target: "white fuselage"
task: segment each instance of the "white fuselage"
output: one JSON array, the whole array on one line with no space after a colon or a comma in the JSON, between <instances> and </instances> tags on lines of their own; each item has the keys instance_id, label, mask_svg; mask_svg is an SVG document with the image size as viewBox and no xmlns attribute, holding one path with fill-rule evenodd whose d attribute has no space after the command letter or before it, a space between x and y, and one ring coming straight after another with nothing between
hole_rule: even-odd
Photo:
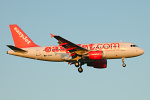
<instances>
[{"instance_id":1,"label":"white fuselage","mask_svg":"<svg viewBox=\"0 0 150 100\"><path fill-rule=\"evenodd\" d=\"M131 43L121 42L117 43L105 43L89 44L77 44L80 46L89 50L94 51L103 51L104 58L102 59L111 59L126 58L138 56L143 54L144 52L144 50L138 47ZM72 58L69 52L66 52L65 48L64 48L61 46L46 46L42 47L37 47L23 48L21 49L28 51L24 53L20 52L15 52L12 50L6 52L9 54L24 57L40 60L53 61L64 61L71 60Z\"/></svg>"}]
</instances>

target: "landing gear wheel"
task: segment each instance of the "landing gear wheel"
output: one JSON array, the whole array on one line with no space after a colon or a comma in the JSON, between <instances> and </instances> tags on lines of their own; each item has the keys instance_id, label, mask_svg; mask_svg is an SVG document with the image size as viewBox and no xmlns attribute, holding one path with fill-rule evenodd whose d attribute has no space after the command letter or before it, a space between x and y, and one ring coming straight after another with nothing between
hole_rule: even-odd
<instances>
[{"instance_id":1,"label":"landing gear wheel","mask_svg":"<svg viewBox=\"0 0 150 100\"><path fill-rule=\"evenodd\" d=\"M122 58L122 64L123 62L122 66L125 67L126 67L126 63L125 65L124 61L125 63L124 59L126 58Z\"/></svg>"},{"instance_id":2,"label":"landing gear wheel","mask_svg":"<svg viewBox=\"0 0 150 100\"><path fill-rule=\"evenodd\" d=\"M82 73L83 71L82 67L79 67L78 70L79 73Z\"/></svg>"},{"instance_id":3,"label":"landing gear wheel","mask_svg":"<svg viewBox=\"0 0 150 100\"><path fill-rule=\"evenodd\" d=\"M75 65L77 67L79 67L79 62L76 62Z\"/></svg>"},{"instance_id":4,"label":"landing gear wheel","mask_svg":"<svg viewBox=\"0 0 150 100\"><path fill-rule=\"evenodd\" d=\"M121 66L126 67L126 64L125 63Z\"/></svg>"}]
</instances>

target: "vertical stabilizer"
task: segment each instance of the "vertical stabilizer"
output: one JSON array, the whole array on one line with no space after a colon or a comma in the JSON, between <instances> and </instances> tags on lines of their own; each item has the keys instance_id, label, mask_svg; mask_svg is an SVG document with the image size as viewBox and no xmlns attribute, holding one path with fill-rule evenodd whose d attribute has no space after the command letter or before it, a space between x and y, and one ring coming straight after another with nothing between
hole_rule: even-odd
<instances>
[{"instance_id":1,"label":"vertical stabilizer","mask_svg":"<svg viewBox=\"0 0 150 100\"><path fill-rule=\"evenodd\" d=\"M14 24L13 25L9 25L10 27L11 33L14 41L15 47L21 48L34 47L38 47L38 45L37 45L24 33L18 25Z\"/></svg>"}]
</instances>

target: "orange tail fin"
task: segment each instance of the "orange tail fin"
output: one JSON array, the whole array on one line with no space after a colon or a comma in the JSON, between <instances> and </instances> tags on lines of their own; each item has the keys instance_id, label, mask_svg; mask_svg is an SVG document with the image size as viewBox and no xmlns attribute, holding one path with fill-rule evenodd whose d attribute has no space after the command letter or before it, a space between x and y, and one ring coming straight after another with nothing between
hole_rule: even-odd
<instances>
[{"instance_id":1,"label":"orange tail fin","mask_svg":"<svg viewBox=\"0 0 150 100\"><path fill-rule=\"evenodd\" d=\"M10 27L10 28L14 42L15 46L19 48L35 47L38 47L38 45L37 45L24 33L18 25L14 24L13 25L9 25Z\"/></svg>"}]
</instances>

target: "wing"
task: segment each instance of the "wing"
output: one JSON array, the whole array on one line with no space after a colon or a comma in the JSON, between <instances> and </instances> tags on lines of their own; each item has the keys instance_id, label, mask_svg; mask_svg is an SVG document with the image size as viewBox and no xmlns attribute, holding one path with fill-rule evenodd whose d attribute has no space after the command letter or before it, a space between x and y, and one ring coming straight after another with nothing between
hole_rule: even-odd
<instances>
[{"instance_id":1,"label":"wing","mask_svg":"<svg viewBox=\"0 0 150 100\"><path fill-rule=\"evenodd\" d=\"M76 55L77 56L77 55L80 56L81 56L88 51L90 51L80 46L69 41L65 39L60 36L58 36L51 34L51 37L53 37L58 40L58 42L59 46L63 46L66 50L67 52L68 50L71 54L71 56L72 56ZM77 57L74 57L74 59L75 58Z\"/></svg>"}]
</instances>

